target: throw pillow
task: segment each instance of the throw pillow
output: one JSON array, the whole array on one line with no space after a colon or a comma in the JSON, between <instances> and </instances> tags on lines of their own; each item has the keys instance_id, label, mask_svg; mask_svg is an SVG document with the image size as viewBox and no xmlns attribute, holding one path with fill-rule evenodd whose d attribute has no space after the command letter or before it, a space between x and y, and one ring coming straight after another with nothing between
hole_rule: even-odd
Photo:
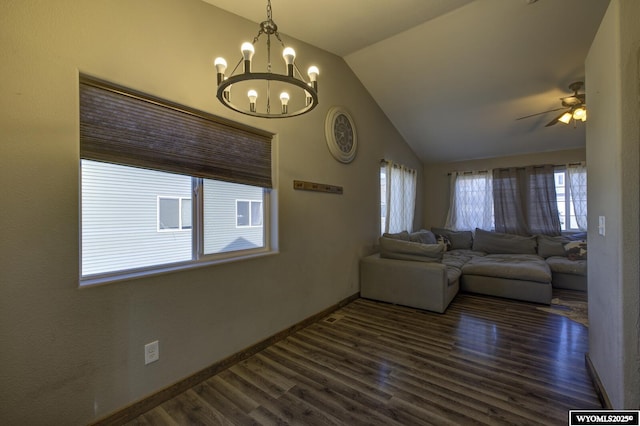
<instances>
[{"instance_id":1,"label":"throw pillow","mask_svg":"<svg viewBox=\"0 0 640 426\"><path fill-rule=\"evenodd\" d=\"M443 228L432 227L431 230L434 234L444 236L448 238L451 244L451 250L460 249L464 249L468 250L472 248L473 240L473 235L471 231L454 231L449 229Z\"/></svg>"},{"instance_id":2,"label":"throw pillow","mask_svg":"<svg viewBox=\"0 0 640 426\"><path fill-rule=\"evenodd\" d=\"M443 235L435 234L437 243L443 245L444 249L445 252L450 251L452 246L451 242L447 237Z\"/></svg>"},{"instance_id":3,"label":"throw pillow","mask_svg":"<svg viewBox=\"0 0 640 426\"><path fill-rule=\"evenodd\" d=\"M568 259L573 260L587 260L587 241L573 241L564 245L565 253Z\"/></svg>"},{"instance_id":4,"label":"throw pillow","mask_svg":"<svg viewBox=\"0 0 640 426\"><path fill-rule=\"evenodd\" d=\"M437 244L437 240L435 234L428 230L422 230L409 234L409 241L411 241L426 244Z\"/></svg>"}]
</instances>

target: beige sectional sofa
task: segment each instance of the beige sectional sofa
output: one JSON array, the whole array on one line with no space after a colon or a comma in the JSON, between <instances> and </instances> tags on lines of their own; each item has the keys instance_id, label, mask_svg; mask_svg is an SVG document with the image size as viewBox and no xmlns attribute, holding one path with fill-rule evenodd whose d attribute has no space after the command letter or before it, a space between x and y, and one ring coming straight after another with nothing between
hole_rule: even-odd
<instances>
[{"instance_id":1,"label":"beige sectional sofa","mask_svg":"<svg viewBox=\"0 0 640 426\"><path fill-rule=\"evenodd\" d=\"M380 253L363 258L360 263L361 297L443 313L459 290L538 303L550 304L553 286L586 291L586 243L578 243L579 249L571 247L572 255L567 257L566 247L571 246L571 241L566 237L533 236L529 237L497 233L476 229L475 235L469 231L453 231L441 228L432 228L431 232L424 230L410 234L406 232L392 235L386 234L380 238Z\"/></svg>"}]
</instances>

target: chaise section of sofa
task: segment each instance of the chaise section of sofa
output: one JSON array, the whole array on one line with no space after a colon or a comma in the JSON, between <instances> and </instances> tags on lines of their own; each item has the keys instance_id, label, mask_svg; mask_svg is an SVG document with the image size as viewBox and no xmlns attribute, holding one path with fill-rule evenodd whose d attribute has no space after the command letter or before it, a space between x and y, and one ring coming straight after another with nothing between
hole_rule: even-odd
<instances>
[{"instance_id":1,"label":"chaise section of sofa","mask_svg":"<svg viewBox=\"0 0 640 426\"><path fill-rule=\"evenodd\" d=\"M545 260L536 255L526 254L490 254L485 256L473 258L463 266L463 271L461 290L468 292L477 293L544 304L550 304L552 298L551 271Z\"/></svg>"},{"instance_id":2,"label":"chaise section of sofa","mask_svg":"<svg viewBox=\"0 0 640 426\"><path fill-rule=\"evenodd\" d=\"M444 244L437 242L435 235L430 231L422 230L413 233L403 232L395 234L385 234L379 239L380 253L363 258L360 262L360 293L362 297L436 312L443 313L459 290L460 269L441 263L445 248Z\"/></svg>"},{"instance_id":3,"label":"chaise section of sofa","mask_svg":"<svg viewBox=\"0 0 640 426\"><path fill-rule=\"evenodd\" d=\"M537 242L536 237L530 237L486 231L481 229L476 229L473 242L473 250L487 253L487 255L473 258L462 267L462 275L461 290L470 292L545 304L550 304L552 297L552 276L550 268L543 258L537 255Z\"/></svg>"},{"instance_id":4,"label":"chaise section of sofa","mask_svg":"<svg viewBox=\"0 0 640 426\"><path fill-rule=\"evenodd\" d=\"M558 288L583 291L587 292L587 250L586 235L580 234L572 236L563 235L554 237L542 235L537 235L538 250L538 254L545 259L551 270L552 274L552 284L554 288Z\"/></svg>"},{"instance_id":5,"label":"chaise section of sofa","mask_svg":"<svg viewBox=\"0 0 640 426\"><path fill-rule=\"evenodd\" d=\"M360 297L401 305L422 309L439 313L443 313L458 292L460 271L438 262L426 262L385 258L378 253L363 258L360 262Z\"/></svg>"}]
</instances>

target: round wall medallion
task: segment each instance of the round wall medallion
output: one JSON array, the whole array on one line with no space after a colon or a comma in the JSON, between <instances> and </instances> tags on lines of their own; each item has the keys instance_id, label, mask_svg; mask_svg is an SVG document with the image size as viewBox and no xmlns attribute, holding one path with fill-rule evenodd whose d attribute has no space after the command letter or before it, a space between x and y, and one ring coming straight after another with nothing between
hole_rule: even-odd
<instances>
[{"instance_id":1,"label":"round wall medallion","mask_svg":"<svg viewBox=\"0 0 640 426\"><path fill-rule=\"evenodd\" d=\"M354 121L347 111L342 107L333 107L328 111L325 123L325 134L328 147L335 159L344 163L349 163L355 158L357 147L357 135Z\"/></svg>"}]
</instances>

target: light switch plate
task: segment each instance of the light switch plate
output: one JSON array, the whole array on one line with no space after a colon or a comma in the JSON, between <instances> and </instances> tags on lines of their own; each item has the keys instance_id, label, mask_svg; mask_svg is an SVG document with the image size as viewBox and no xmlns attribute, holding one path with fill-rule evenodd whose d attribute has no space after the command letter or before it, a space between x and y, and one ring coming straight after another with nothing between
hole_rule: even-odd
<instances>
[{"instance_id":1,"label":"light switch plate","mask_svg":"<svg viewBox=\"0 0 640 426\"><path fill-rule=\"evenodd\" d=\"M598 234L604 236L605 234L606 227L605 224L605 216L599 216L598 221Z\"/></svg>"}]
</instances>

